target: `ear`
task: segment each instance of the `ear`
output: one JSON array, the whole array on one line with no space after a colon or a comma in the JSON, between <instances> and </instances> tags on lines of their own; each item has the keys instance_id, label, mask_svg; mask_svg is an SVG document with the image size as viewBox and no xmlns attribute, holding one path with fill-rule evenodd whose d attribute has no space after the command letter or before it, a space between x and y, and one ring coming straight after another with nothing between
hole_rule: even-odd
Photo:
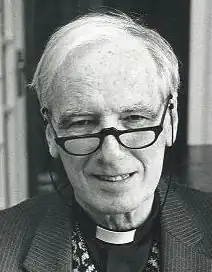
<instances>
[{"instance_id":1,"label":"ear","mask_svg":"<svg viewBox=\"0 0 212 272\"><path fill-rule=\"evenodd\" d=\"M166 140L166 146L171 147L174 142L175 142L177 134L178 122L177 102L177 99L173 99L175 100L170 103L172 103L171 108L169 105L168 111L167 111L164 124L164 128ZM173 143L172 140L172 124L173 126ZM173 104L173 108L172 106ZM173 119L173 123L172 121Z\"/></svg>"},{"instance_id":2,"label":"ear","mask_svg":"<svg viewBox=\"0 0 212 272\"><path fill-rule=\"evenodd\" d=\"M49 152L53 158L57 158L59 156L58 147L54 139L54 136L52 131L49 125L50 124L47 124L45 132L46 136L46 139L48 144Z\"/></svg>"}]
</instances>

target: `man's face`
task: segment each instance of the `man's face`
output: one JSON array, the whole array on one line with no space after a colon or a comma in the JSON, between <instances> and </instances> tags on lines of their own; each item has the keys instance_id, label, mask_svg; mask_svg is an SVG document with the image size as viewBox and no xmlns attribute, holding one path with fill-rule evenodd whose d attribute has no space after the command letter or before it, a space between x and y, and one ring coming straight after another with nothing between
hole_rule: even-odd
<instances>
[{"instance_id":1,"label":"man's face","mask_svg":"<svg viewBox=\"0 0 212 272\"><path fill-rule=\"evenodd\" d=\"M87 51L86 48L76 51L75 57L69 57L55 80L54 89L54 97L52 101L53 123L58 136L73 136L73 131L78 135L87 132L92 133L99 132L102 128L114 127L121 130L130 128L139 122L140 127L144 127L158 125L164 108L160 93L154 86L154 76L156 72L156 68L151 58L145 49L135 41L130 41L126 44L119 41L98 43ZM58 151L69 179L73 187L78 202L90 209L108 213L118 213L129 212L141 205L145 205L145 201L152 198L159 181L161 175L166 139L163 131L156 142L148 148L133 150L122 147L112 135L106 137L101 148L92 154L79 157L68 154L58 147Z\"/></svg>"}]
</instances>

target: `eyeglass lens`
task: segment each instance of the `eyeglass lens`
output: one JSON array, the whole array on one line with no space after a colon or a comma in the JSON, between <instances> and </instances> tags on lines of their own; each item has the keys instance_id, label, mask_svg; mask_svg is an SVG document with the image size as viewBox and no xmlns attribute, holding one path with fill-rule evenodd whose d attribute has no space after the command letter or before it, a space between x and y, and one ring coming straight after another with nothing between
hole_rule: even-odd
<instances>
[{"instance_id":1,"label":"eyeglass lens","mask_svg":"<svg viewBox=\"0 0 212 272\"><path fill-rule=\"evenodd\" d=\"M150 144L155 140L155 132L150 130L149 131L145 131L131 132L125 133L119 136L121 143L125 146L129 148L141 148ZM99 145L100 141L100 139L95 137L91 137L89 138L82 138L66 140L64 144L65 149L69 152L73 154L88 154L95 150Z\"/></svg>"}]
</instances>

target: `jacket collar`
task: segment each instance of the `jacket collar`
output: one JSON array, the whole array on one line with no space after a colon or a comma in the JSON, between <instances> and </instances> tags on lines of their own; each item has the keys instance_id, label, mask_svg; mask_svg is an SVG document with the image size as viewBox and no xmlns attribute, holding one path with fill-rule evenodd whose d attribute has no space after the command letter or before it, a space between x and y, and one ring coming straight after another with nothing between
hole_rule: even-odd
<instances>
[{"instance_id":1,"label":"jacket collar","mask_svg":"<svg viewBox=\"0 0 212 272\"><path fill-rule=\"evenodd\" d=\"M48 271L55 272L67 272L71 271L72 262L71 251L72 244L71 241L72 227L70 218L72 217L72 209L65 206L57 195L53 195L51 200L40 204L35 213L35 217L32 218L32 222L27 236L20 252L19 258L20 268L25 272L44 272Z\"/></svg>"},{"instance_id":2,"label":"jacket collar","mask_svg":"<svg viewBox=\"0 0 212 272\"><path fill-rule=\"evenodd\" d=\"M37 218L33 218L32 227L29 231L28 236L22 248L22 253L20 262L24 272L44 272L48 271L57 272L66 272L71 271L72 262L71 249L72 248L71 241L72 228L71 223L71 210L64 206L57 197L56 196L50 205L48 202L48 209L44 212L39 211ZM176 189L172 189L168 195L164 208L161 215L161 258L163 267L162 271L173 272L202 271L212 271L212 256L207 256L204 254L203 235L203 231L195 225L186 206L182 202ZM160 184L159 191L162 202L166 191L166 186Z\"/></svg>"},{"instance_id":3,"label":"jacket collar","mask_svg":"<svg viewBox=\"0 0 212 272\"><path fill-rule=\"evenodd\" d=\"M171 190L170 190L163 210L161 214L161 251L162 271L167 272L176 272L199 271L212 271L212 254L206 256L205 252L206 247L204 233L204 227L201 227L201 219L198 220L200 224L198 227L192 216L197 213L193 207L193 211L186 203L187 193L188 188L186 187L173 184ZM163 202L167 188L167 186L162 182L159 187L160 198Z\"/></svg>"}]
</instances>

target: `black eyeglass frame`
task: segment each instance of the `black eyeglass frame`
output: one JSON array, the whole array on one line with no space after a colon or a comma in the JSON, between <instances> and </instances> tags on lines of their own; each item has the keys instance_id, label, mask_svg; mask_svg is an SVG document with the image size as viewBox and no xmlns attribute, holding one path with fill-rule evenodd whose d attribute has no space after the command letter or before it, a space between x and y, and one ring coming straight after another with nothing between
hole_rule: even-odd
<instances>
[{"instance_id":1,"label":"black eyeglass frame","mask_svg":"<svg viewBox=\"0 0 212 272\"><path fill-rule=\"evenodd\" d=\"M57 145L61 147L64 151L71 155L78 156L82 156L89 155L97 151L102 145L104 141L105 137L110 135L114 136L119 144L126 148L131 149L141 149L146 148L154 144L157 140L159 136L163 129L163 125L168 106L171 111L173 108L173 103L170 102L174 95L170 94L169 94L165 105L160 124L156 126L155 126L140 128L133 129L119 130L113 127L108 128L104 128L100 131L96 133L91 134L87 134L75 136L72 136L58 137L48 114L48 109L45 107L42 108L42 113L44 117L44 118L50 126L53 132L55 137L54 139ZM154 140L148 144L145 145L141 147L134 147L136 148L129 147L122 143L119 137L121 135L127 133L135 132L139 132L141 131L153 131L155 135ZM65 148L65 142L69 140L76 139L81 139L84 138L97 138L99 139L99 143L98 145L95 149L88 153L82 154L76 154L69 151Z\"/></svg>"}]
</instances>

